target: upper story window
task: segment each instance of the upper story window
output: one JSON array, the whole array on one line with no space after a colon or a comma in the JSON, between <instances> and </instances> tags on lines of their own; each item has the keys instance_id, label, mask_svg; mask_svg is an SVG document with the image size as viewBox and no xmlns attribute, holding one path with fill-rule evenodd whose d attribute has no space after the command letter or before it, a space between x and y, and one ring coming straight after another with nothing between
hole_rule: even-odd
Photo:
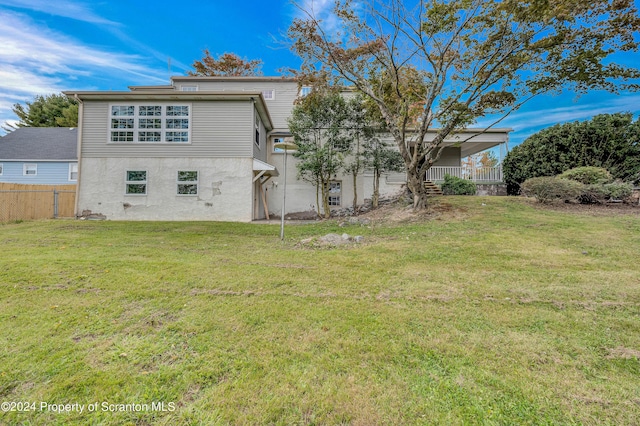
<instances>
[{"instance_id":1,"label":"upper story window","mask_svg":"<svg viewBox=\"0 0 640 426\"><path fill-rule=\"evenodd\" d=\"M265 100L275 100L275 89L269 89L271 90L266 90L262 91L262 94Z\"/></svg>"},{"instance_id":2,"label":"upper story window","mask_svg":"<svg viewBox=\"0 0 640 426\"><path fill-rule=\"evenodd\" d=\"M114 143L123 142L141 142L152 143L175 142L186 143L190 142L190 105L176 105L138 104L136 105L110 105L110 111L109 126L110 130L109 141Z\"/></svg>"},{"instance_id":3,"label":"upper story window","mask_svg":"<svg viewBox=\"0 0 640 426\"><path fill-rule=\"evenodd\" d=\"M311 86L302 86L300 90L300 96L303 97L304 97L310 94L312 91L313 90Z\"/></svg>"},{"instance_id":4,"label":"upper story window","mask_svg":"<svg viewBox=\"0 0 640 426\"><path fill-rule=\"evenodd\" d=\"M23 167L23 175L26 176L36 176L37 174L37 164L24 164Z\"/></svg>"}]
</instances>

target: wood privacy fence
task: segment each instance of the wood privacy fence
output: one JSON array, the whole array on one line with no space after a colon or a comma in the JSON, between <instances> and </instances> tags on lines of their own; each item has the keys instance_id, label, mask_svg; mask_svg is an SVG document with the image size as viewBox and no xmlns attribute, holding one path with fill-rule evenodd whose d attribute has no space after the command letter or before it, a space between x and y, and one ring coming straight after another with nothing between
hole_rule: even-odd
<instances>
[{"instance_id":1,"label":"wood privacy fence","mask_svg":"<svg viewBox=\"0 0 640 426\"><path fill-rule=\"evenodd\" d=\"M74 217L76 185L40 185L0 183L0 223L19 220L27 220L66 217Z\"/></svg>"}]
</instances>

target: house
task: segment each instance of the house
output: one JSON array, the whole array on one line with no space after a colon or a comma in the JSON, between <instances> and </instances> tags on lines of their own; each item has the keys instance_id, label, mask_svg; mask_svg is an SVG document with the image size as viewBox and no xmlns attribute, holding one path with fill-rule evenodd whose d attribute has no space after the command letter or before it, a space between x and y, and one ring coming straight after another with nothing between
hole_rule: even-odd
<instances>
[{"instance_id":1,"label":"house","mask_svg":"<svg viewBox=\"0 0 640 426\"><path fill-rule=\"evenodd\" d=\"M73 184L77 183L78 169L77 151L78 143L78 132L76 128L38 127L21 127L0 138L0 182L26 184L41 184L50 185Z\"/></svg>"},{"instance_id":2,"label":"house","mask_svg":"<svg viewBox=\"0 0 640 426\"><path fill-rule=\"evenodd\" d=\"M295 79L275 77L185 77L171 77L171 84L163 86L135 86L124 92L64 92L79 101L79 181L76 198L78 215L99 214L115 220L220 220L245 222L281 214L285 174L287 178L286 214L316 210L316 190L308 183L297 179L295 159L289 155L287 173L283 173L285 154L273 145L290 137L287 122L297 98L311 88L300 87ZM331 185L333 209L351 205L353 185L351 177L336 175ZM466 153L458 144L460 140L448 139L439 166L460 169L462 155ZM473 143L477 151L505 142L508 134L504 129L487 133L479 132ZM401 191L406 181L403 175L387 175L381 185L382 194ZM360 203L372 193L372 175L365 173L357 181Z\"/></svg>"}]
</instances>

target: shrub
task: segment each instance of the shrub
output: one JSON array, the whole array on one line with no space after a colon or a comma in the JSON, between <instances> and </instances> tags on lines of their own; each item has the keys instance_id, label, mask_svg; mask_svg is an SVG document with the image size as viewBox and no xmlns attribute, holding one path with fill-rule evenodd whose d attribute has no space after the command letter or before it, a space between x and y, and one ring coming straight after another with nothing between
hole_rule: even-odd
<instances>
[{"instance_id":1,"label":"shrub","mask_svg":"<svg viewBox=\"0 0 640 426\"><path fill-rule=\"evenodd\" d=\"M633 113L599 114L589 121L559 124L542 130L531 136L521 144L513 148L504 159L502 165L504 177L509 193L515 195L519 192L521 183L530 178L544 176L554 176L572 168L583 166L593 166L606 168L615 179L640 184L640 119L634 121Z\"/></svg>"},{"instance_id":2,"label":"shrub","mask_svg":"<svg viewBox=\"0 0 640 426\"><path fill-rule=\"evenodd\" d=\"M619 181L602 185L609 199L614 200L624 200L628 198L632 195L633 191L633 186L629 183L624 183Z\"/></svg>"},{"instance_id":3,"label":"shrub","mask_svg":"<svg viewBox=\"0 0 640 426\"><path fill-rule=\"evenodd\" d=\"M556 177L537 177L528 179L522 183L521 188L523 195L535 197L538 202L545 203L549 203L555 200L559 200L568 201L576 199L584 190L584 185L575 181L564 179L560 179Z\"/></svg>"},{"instance_id":4,"label":"shrub","mask_svg":"<svg viewBox=\"0 0 640 426\"><path fill-rule=\"evenodd\" d=\"M444 182L441 186L444 195L475 195L477 190L476 184L470 180L464 179L446 174L444 178Z\"/></svg>"},{"instance_id":5,"label":"shrub","mask_svg":"<svg viewBox=\"0 0 640 426\"><path fill-rule=\"evenodd\" d=\"M612 181L612 175L605 169L600 167L588 166L584 166L582 167L577 167L566 171L559 175L559 178L573 180L588 185L608 183Z\"/></svg>"}]
</instances>

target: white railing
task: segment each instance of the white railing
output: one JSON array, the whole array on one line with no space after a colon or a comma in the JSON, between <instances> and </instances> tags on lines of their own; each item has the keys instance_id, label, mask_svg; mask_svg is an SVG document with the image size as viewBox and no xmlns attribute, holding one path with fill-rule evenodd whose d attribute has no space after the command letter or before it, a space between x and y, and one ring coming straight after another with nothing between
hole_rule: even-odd
<instances>
[{"instance_id":1,"label":"white railing","mask_svg":"<svg viewBox=\"0 0 640 426\"><path fill-rule=\"evenodd\" d=\"M439 182L443 181L446 174L480 183L485 182L502 182L503 178L501 166L500 165L495 167L460 167L438 166L434 166L427 170L425 180L435 182Z\"/></svg>"}]
</instances>

